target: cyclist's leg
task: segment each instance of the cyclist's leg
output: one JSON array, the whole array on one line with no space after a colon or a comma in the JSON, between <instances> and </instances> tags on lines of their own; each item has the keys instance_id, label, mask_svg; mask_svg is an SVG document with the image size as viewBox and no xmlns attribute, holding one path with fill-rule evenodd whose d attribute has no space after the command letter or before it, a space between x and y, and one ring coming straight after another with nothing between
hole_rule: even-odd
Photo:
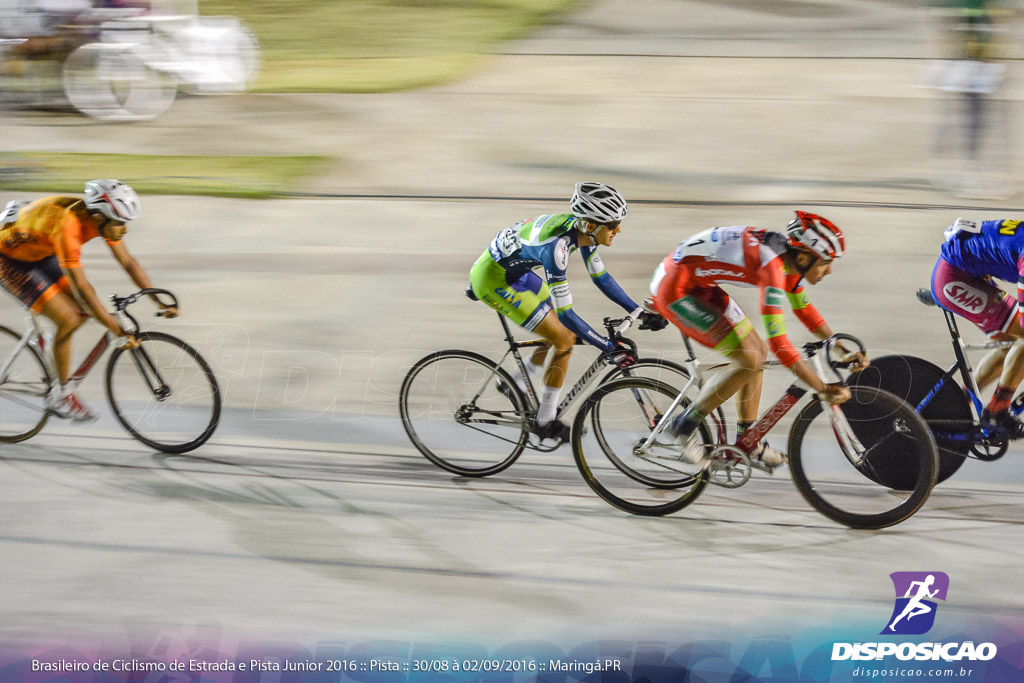
<instances>
[{"instance_id":1,"label":"cyclist's leg","mask_svg":"<svg viewBox=\"0 0 1024 683\"><path fill-rule=\"evenodd\" d=\"M763 383L763 363L767 357L768 349L753 329L743 340L745 345L744 352L749 355L754 353L759 354L760 358L748 358L747 361L751 366L756 368L751 378L741 386L737 394L737 439L750 426L757 420L759 413L759 406Z\"/></svg>"},{"instance_id":2,"label":"cyclist's leg","mask_svg":"<svg viewBox=\"0 0 1024 683\"><path fill-rule=\"evenodd\" d=\"M570 357L576 338L575 334L559 321L557 314L552 308L534 329L554 351L552 359L544 373L537 419L538 425L544 426L550 423L556 417L559 395L567 372Z\"/></svg>"},{"instance_id":3,"label":"cyclist's leg","mask_svg":"<svg viewBox=\"0 0 1024 683\"><path fill-rule=\"evenodd\" d=\"M710 413L758 376L767 352L764 344L756 334L748 318L721 287L703 287L681 292L666 291L671 284L664 281L654 299L656 309L684 334L702 345L720 352L731 361L730 365L708 381L690 406L691 422Z\"/></svg>"},{"instance_id":4,"label":"cyclist's leg","mask_svg":"<svg viewBox=\"0 0 1024 683\"><path fill-rule=\"evenodd\" d=\"M53 321L56 326L56 331L53 343L53 350L58 377L62 384L66 383L70 374L72 346L72 335L89 317L74 298L68 291L57 289L53 295L37 309L33 310Z\"/></svg>"},{"instance_id":5,"label":"cyclist's leg","mask_svg":"<svg viewBox=\"0 0 1024 683\"><path fill-rule=\"evenodd\" d=\"M544 373L541 391L538 423L545 426L553 417L559 393L568 367L569 356L576 337L558 319L552 305L547 283L535 273L529 271L510 285L506 280L506 271L491 258L489 252L484 252L471 269L470 280L474 293L478 299L519 325L540 335L547 345L537 349L531 357L530 364L541 365L550 347L555 349L554 357Z\"/></svg>"},{"instance_id":6,"label":"cyclist's leg","mask_svg":"<svg viewBox=\"0 0 1024 683\"><path fill-rule=\"evenodd\" d=\"M0 255L0 284L35 314L41 314L53 320L57 327L54 343L54 351L59 380L64 384L70 372L71 335L88 317L70 294L70 284L60 267L55 256L32 262L19 261Z\"/></svg>"},{"instance_id":7,"label":"cyclist's leg","mask_svg":"<svg viewBox=\"0 0 1024 683\"><path fill-rule=\"evenodd\" d=\"M1024 340L1024 329L1021 325L1016 302L988 278L970 274L940 258L935 267L932 278L932 293L937 303L943 308L972 322L995 341ZM1024 341L1019 341L1009 351L998 349L986 355L978 365L976 380L979 388L986 386L999 376L999 386L996 391L1002 396L1007 392L1012 393L1024 377Z\"/></svg>"}]
</instances>

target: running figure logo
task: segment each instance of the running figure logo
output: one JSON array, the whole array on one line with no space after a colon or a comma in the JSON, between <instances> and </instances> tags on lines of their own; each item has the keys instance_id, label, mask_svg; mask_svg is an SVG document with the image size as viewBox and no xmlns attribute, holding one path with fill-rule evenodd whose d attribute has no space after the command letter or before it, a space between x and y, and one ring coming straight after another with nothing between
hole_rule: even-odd
<instances>
[{"instance_id":1,"label":"running figure logo","mask_svg":"<svg viewBox=\"0 0 1024 683\"><path fill-rule=\"evenodd\" d=\"M934 623L937 605L935 599L945 601L949 585L949 576L942 572L895 572L889 575L893 582L896 594L894 610L886 627L880 634L920 635L925 633L931 629Z\"/></svg>"}]
</instances>

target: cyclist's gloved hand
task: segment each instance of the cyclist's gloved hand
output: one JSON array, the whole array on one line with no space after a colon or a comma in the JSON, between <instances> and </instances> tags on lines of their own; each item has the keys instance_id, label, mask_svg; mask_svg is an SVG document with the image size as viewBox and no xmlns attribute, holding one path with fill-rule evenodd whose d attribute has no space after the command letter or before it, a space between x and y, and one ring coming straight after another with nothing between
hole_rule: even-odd
<instances>
[{"instance_id":1,"label":"cyclist's gloved hand","mask_svg":"<svg viewBox=\"0 0 1024 683\"><path fill-rule=\"evenodd\" d=\"M664 317L657 313L648 311L642 311L639 316L640 325L638 329L657 331L664 329L668 325L668 321Z\"/></svg>"},{"instance_id":2,"label":"cyclist's gloved hand","mask_svg":"<svg viewBox=\"0 0 1024 683\"><path fill-rule=\"evenodd\" d=\"M851 398L851 392L847 387L839 383L825 384L824 390L821 393L823 398L829 403L833 405L838 405L845 402Z\"/></svg>"},{"instance_id":3,"label":"cyclist's gloved hand","mask_svg":"<svg viewBox=\"0 0 1024 683\"><path fill-rule=\"evenodd\" d=\"M836 349L841 353L840 362L845 363L849 363L848 369L852 372L859 372L870 366L870 362L866 354L859 351L851 352L840 344L836 344Z\"/></svg>"},{"instance_id":4,"label":"cyclist's gloved hand","mask_svg":"<svg viewBox=\"0 0 1024 683\"><path fill-rule=\"evenodd\" d=\"M539 266L543 265L540 260L524 257L518 251L512 255L502 259L497 263L505 269L505 275L506 283L510 285L518 281L524 275Z\"/></svg>"},{"instance_id":5,"label":"cyclist's gloved hand","mask_svg":"<svg viewBox=\"0 0 1024 683\"><path fill-rule=\"evenodd\" d=\"M615 342L615 350L607 356L607 361L609 365L613 365L621 369L627 368L633 365L637 362L637 357L633 348L620 342Z\"/></svg>"},{"instance_id":6,"label":"cyclist's gloved hand","mask_svg":"<svg viewBox=\"0 0 1024 683\"><path fill-rule=\"evenodd\" d=\"M112 343L117 349L130 350L138 348L140 344L137 338L133 335L125 332L123 335L117 336L112 340Z\"/></svg>"},{"instance_id":7,"label":"cyclist's gloved hand","mask_svg":"<svg viewBox=\"0 0 1024 683\"><path fill-rule=\"evenodd\" d=\"M158 317L171 318L176 318L178 315L178 307L164 304L159 305L159 310L157 314Z\"/></svg>"}]
</instances>

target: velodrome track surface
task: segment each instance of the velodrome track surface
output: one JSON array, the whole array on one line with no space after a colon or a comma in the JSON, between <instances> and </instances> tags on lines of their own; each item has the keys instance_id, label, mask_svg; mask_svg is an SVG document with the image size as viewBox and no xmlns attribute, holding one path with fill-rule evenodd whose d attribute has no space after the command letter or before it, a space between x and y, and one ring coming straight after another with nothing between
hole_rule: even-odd
<instances>
[{"instance_id":1,"label":"velodrome track surface","mask_svg":"<svg viewBox=\"0 0 1024 683\"><path fill-rule=\"evenodd\" d=\"M879 1L819 3L836 11L809 24L732 3L687 2L695 17L738 33L727 59L678 49L721 44L684 39L695 27L666 24L668 3L650 0L648 22L618 36L601 28L610 11L645 4L605 2L493 59L484 71L461 83L409 93L372 96L262 96L181 100L159 121L131 126L104 125L65 115L29 113L0 120L6 149L166 153L324 153L341 159L312 185L309 197L256 202L202 198L149 197L127 243L156 281L180 294L183 318L164 325L198 345L217 367L229 409L211 445L188 456L155 456L108 422L81 427L53 424L31 442L0 448L0 572L6 581L0 634L8 642L100 638L141 630L198 628L257 638L423 638L475 639L640 637L737 630L759 635L795 608L817 624L833 615L879 628L892 605L886 575L896 570L938 568L956 577L957 599L943 609L1008 618L1024 617L1017 602L992 589L991 576L1017 566L1024 479L1020 446L995 463L969 463L906 524L881 532L852 532L827 521L803 503L784 471L735 491L711 490L692 508L664 520L629 517L600 502L583 484L567 451L528 456L492 480L470 481L440 473L412 450L395 418L394 398L404 369L426 352L452 346L494 352L498 328L489 311L460 297L468 269L494 230L536 213L560 210L574 181L588 176L616 183L633 201L629 220L604 261L626 290L641 298L656 263L686 234L717 224L785 225L794 206L820 211L848 230L851 252L811 297L835 328L863 337L872 353L908 352L943 363L951 356L940 315L914 301L914 289L926 285L944 226L959 214L997 217L1020 205L1019 199L958 198L933 187L927 151L933 100L918 84L923 30L905 26L902 43L889 39L911 10ZM98 244L88 246L85 265L99 292L126 292L123 278ZM580 313L593 322L610 311L575 263L574 293ZM648 354L677 354L678 339L666 332L635 335ZM792 27L781 41L749 41L763 21ZM87 400L104 409L99 373L82 387ZM850 41L822 39L822 23L850 28ZM21 314L4 298L0 318L16 324ZM773 399L784 378L771 378L764 394ZM594 57L595 45L620 57ZM79 351L97 329L83 330ZM749 292L736 297L752 313Z\"/></svg>"}]
</instances>

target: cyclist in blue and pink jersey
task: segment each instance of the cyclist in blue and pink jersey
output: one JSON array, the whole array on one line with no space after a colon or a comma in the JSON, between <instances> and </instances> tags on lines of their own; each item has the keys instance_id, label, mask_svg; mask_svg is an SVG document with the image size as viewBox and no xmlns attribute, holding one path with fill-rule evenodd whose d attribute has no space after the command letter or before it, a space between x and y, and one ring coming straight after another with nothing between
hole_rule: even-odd
<instances>
[{"instance_id":1,"label":"cyclist in blue and pink jersey","mask_svg":"<svg viewBox=\"0 0 1024 683\"><path fill-rule=\"evenodd\" d=\"M542 438L566 438L569 428L555 419L559 396L573 345L578 337L607 353L617 352L610 359L619 364L628 364L633 356L626 347L620 347L588 325L572 308L572 297L566 273L570 254L578 249L595 284L606 296L630 313L642 310L622 289L605 269L597 250L599 246L611 246L620 229L620 223L627 213L627 202L617 190L599 182L578 182L571 200L571 213L545 214L523 221L500 231L472 268L469 279L475 296L519 325L540 335L547 344L538 348L526 364L531 381L543 375L538 413L534 430ZM525 390L525 381L517 368L513 373L514 380ZM657 325L658 315L643 313L649 325ZM545 372L544 364L549 348L554 348L553 357ZM544 279L532 270L543 265Z\"/></svg>"},{"instance_id":2,"label":"cyclist in blue and pink jersey","mask_svg":"<svg viewBox=\"0 0 1024 683\"><path fill-rule=\"evenodd\" d=\"M1009 350L994 350L979 363L977 378L979 387L985 387L998 377L998 384L982 415L985 424L1002 430L1012 437L1024 435L1024 425L1010 414L1008 409L1014 393L1024 377L1024 319L1020 313L1024 304L1024 231L1020 220L992 220L979 223L959 217L945 233L946 238L932 276L932 293L939 305L973 323L995 341L1016 341ZM1011 297L993 282L993 278L1017 284L1017 297Z\"/></svg>"},{"instance_id":3,"label":"cyclist in blue and pink jersey","mask_svg":"<svg viewBox=\"0 0 1024 683\"><path fill-rule=\"evenodd\" d=\"M742 310L719 285L757 286L760 290L762 320L772 352L806 384L833 404L849 399L849 390L840 384L825 384L788 340L782 306L786 299L803 325L821 340L833 335L831 329L804 294L803 280L815 285L831 272L832 262L844 254L845 240L841 231L829 220L800 210L785 234L751 227L717 227L697 234L678 245L662 262L651 281L651 290L656 310L690 338L727 356L732 364L708 382L683 414L669 428L669 437L684 442L683 459L695 464L703 462L707 453L696 429L706 416L736 393L738 400L737 438L757 420L767 348ZM785 463L785 454L761 442L748 455L772 468ZM856 354L861 367L868 365L864 354Z\"/></svg>"}]
</instances>

